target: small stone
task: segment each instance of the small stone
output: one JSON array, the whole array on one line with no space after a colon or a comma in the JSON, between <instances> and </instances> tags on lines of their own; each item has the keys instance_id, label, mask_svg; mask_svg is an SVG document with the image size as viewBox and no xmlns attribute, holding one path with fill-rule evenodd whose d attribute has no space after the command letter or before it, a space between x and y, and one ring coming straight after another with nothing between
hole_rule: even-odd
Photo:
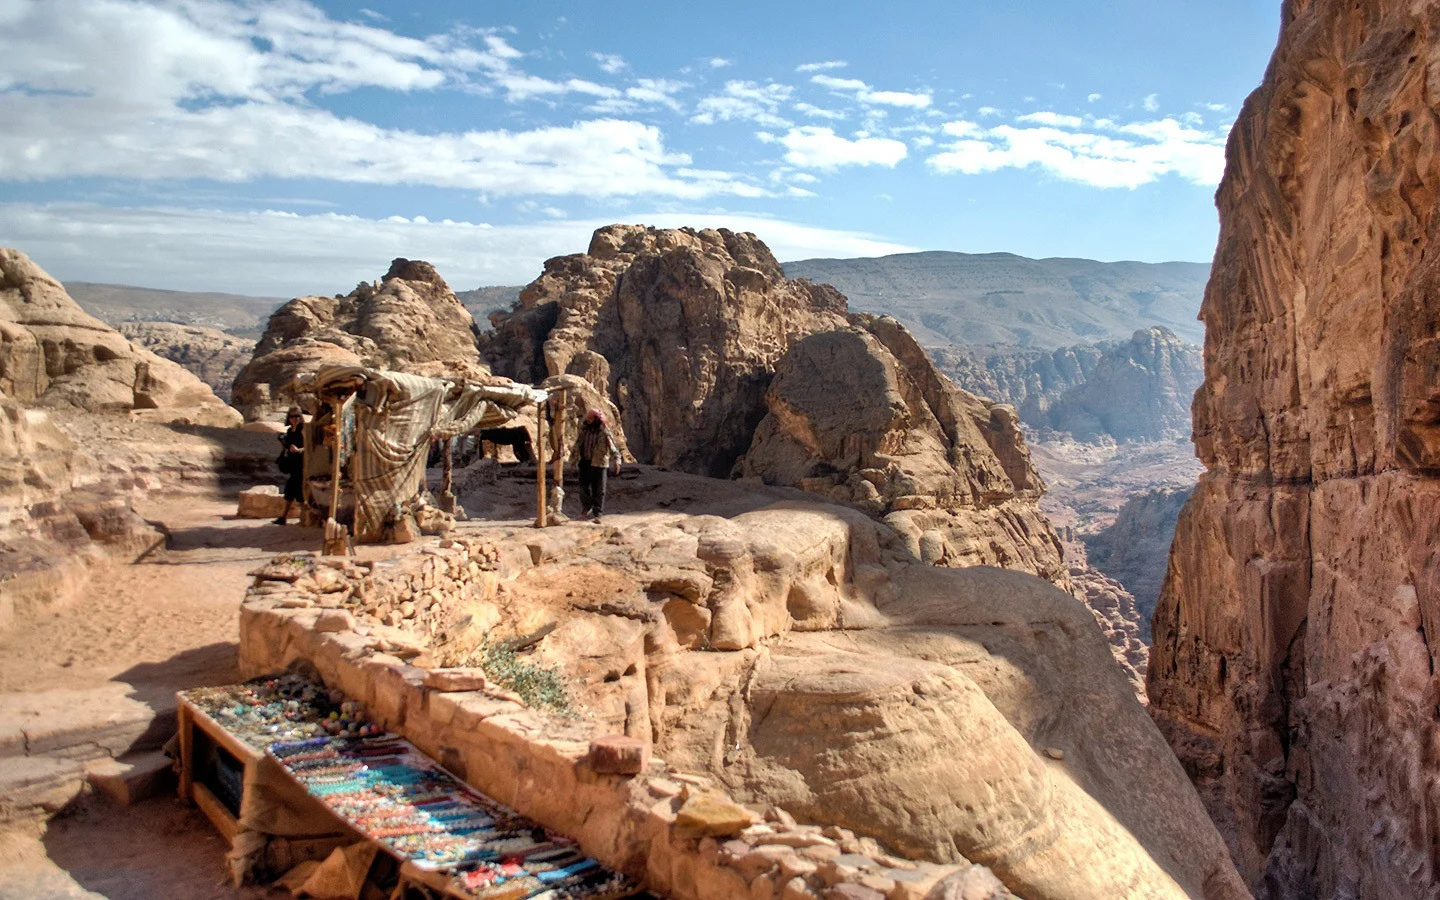
<instances>
[{"instance_id":1,"label":"small stone","mask_svg":"<svg viewBox=\"0 0 1440 900\"><path fill-rule=\"evenodd\" d=\"M321 613L314 626L315 631L323 633L337 633L352 630L355 621L349 612L342 610L328 610Z\"/></svg>"},{"instance_id":2,"label":"small stone","mask_svg":"<svg viewBox=\"0 0 1440 900\"><path fill-rule=\"evenodd\" d=\"M781 900L815 900L816 895L809 889L804 879L797 877L787 882L782 890Z\"/></svg>"},{"instance_id":3,"label":"small stone","mask_svg":"<svg viewBox=\"0 0 1440 900\"><path fill-rule=\"evenodd\" d=\"M643 772L649 760L650 748L649 743L640 739L623 735L606 735L591 741L588 756L590 767L596 772L602 774L633 775Z\"/></svg>"},{"instance_id":4,"label":"small stone","mask_svg":"<svg viewBox=\"0 0 1440 900\"><path fill-rule=\"evenodd\" d=\"M1065 757L1065 752L1061 749L1053 747L1046 747L1044 753L1050 758L1056 760L1063 760Z\"/></svg>"},{"instance_id":5,"label":"small stone","mask_svg":"<svg viewBox=\"0 0 1440 900\"><path fill-rule=\"evenodd\" d=\"M795 818L790 813L783 809L776 806L770 806L765 813L765 821L778 824L789 827L793 827L797 824Z\"/></svg>"},{"instance_id":6,"label":"small stone","mask_svg":"<svg viewBox=\"0 0 1440 900\"><path fill-rule=\"evenodd\" d=\"M279 603L282 608L310 608L314 606L313 601L302 597L288 597L280 599Z\"/></svg>"},{"instance_id":7,"label":"small stone","mask_svg":"<svg viewBox=\"0 0 1440 900\"><path fill-rule=\"evenodd\" d=\"M846 883L832 886L823 896L824 900L885 900L884 894L858 884Z\"/></svg>"},{"instance_id":8,"label":"small stone","mask_svg":"<svg viewBox=\"0 0 1440 900\"><path fill-rule=\"evenodd\" d=\"M683 839L706 836L718 837L736 835L753 822L753 814L747 809L735 803L722 794L706 792L696 792L688 798L677 814L674 827L676 836Z\"/></svg>"},{"instance_id":9,"label":"small stone","mask_svg":"<svg viewBox=\"0 0 1440 900\"><path fill-rule=\"evenodd\" d=\"M437 668L427 671L423 683L426 688L441 692L458 692L482 690L488 685L484 670L473 668Z\"/></svg>"}]
</instances>

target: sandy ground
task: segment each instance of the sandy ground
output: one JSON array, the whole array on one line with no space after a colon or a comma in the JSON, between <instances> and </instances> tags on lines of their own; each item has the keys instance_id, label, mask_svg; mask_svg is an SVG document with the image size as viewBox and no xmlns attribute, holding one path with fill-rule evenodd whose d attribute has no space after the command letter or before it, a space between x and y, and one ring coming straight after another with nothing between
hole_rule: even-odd
<instances>
[{"instance_id":1,"label":"sandy ground","mask_svg":"<svg viewBox=\"0 0 1440 900\"><path fill-rule=\"evenodd\" d=\"M279 551L316 548L320 531L233 518L234 500L186 498L137 503L138 511L170 532L169 546L132 565L116 565L97 573L84 599L15 626L0 637L0 694L43 698L46 691L110 689L123 682L130 696L160 708L181 688L235 681L238 607L249 580L246 573ZM133 900L288 897L286 893L229 887L223 866L224 845L203 817L173 796L160 796L125 809L97 796L84 796L47 823L16 827L0 835L0 900L83 897Z\"/></svg>"}]
</instances>

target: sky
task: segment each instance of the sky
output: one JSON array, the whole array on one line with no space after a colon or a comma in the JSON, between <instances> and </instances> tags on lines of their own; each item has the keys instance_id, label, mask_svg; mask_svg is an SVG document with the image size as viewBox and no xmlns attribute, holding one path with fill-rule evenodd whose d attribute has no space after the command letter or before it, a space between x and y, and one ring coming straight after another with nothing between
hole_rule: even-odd
<instances>
[{"instance_id":1,"label":"sky","mask_svg":"<svg viewBox=\"0 0 1440 900\"><path fill-rule=\"evenodd\" d=\"M455 289L529 282L549 256L583 251L594 228L613 222L753 230L783 260L943 250L1117 259L1210 261L1218 229L1212 198L1224 168L1224 142L1245 97L1258 84L1278 33L1280 0L1153 0L974 2L968 0L583 4L522 0L313 2L282 0L0 0L0 245L19 247L58 278L284 297L342 292L381 275L396 255L431 260Z\"/></svg>"}]
</instances>

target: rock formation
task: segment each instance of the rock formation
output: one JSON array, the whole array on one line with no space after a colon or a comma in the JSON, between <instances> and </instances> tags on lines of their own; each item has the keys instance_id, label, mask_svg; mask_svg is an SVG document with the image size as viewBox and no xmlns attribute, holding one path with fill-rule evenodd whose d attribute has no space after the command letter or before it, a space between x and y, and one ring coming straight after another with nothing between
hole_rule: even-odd
<instances>
[{"instance_id":1,"label":"rock formation","mask_svg":"<svg viewBox=\"0 0 1440 900\"><path fill-rule=\"evenodd\" d=\"M458 375L484 379L488 373L479 363L475 345L476 323L430 263L396 258L380 282L359 284L350 294L331 298L308 296L291 300L273 313L250 361L235 380L232 402L251 421L285 410L292 400L283 393L295 376L326 364L363 365L429 376Z\"/></svg>"},{"instance_id":2,"label":"rock formation","mask_svg":"<svg viewBox=\"0 0 1440 900\"><path fill-rule=\"evenodd\" d=\"M137 345L184 367L207 385L223 400L228 401L236 377L250 360L255 343L215 329L192 325L183 325L167 322L123 322L116 325L120 333Z\"/></svg>"},{"instance_id":3,"label":"rock formation","mask_svg":"<svg viewBox=\"0 0 1440 900\"><path fill-rule=\"evenodd\" d=\"M766 396L767 412L740 467L742 474L773 484L793 486L856 506L883 518L907 541L914 555L931 564L952 566L989 565L1020 569L1061 581L1060 544L1034 505L1042 490L1011 408L992 404L958 389L941 375L903 326L891 318L855 315L853 327L817 333L798 341L779 362Z\"/></svg>"},{"instance_id":4,"label":"rock formation","mask_svg":"<svg viewBox=\"0 0 1440 900\"><path fill-rule=\"evenodd\" d=\"M184 420L200 424L235 425L239 421L208 387L178 365L135 346L115 330L84 312L66 293L64 287L18 250L0 248L0 392L20 403L55 408L74 408L93 411L157 410L150 418Z\"/></svg>"},{"instance_id":5,"label":"rock formation","mask_svg":"<svg viewBox=\"0 0 1440 900\"><path fill-rule=\"evenodd\" d=\"M1129 340L1077 345L1051 350L1011 347L937 347L932 350L940 367L964 389L1016 406L1022 421L1043 436L1051 432L1070 434L1076 440L1158 441L1187 437L1190 429L1190 402L1203 377L1201 348L1181 341L1172 331L1158 326L1136 331Z\"/></svg>"},{"instance_id":6,"label":"rock formation","mask_svg":"<svg viewBox=\"0 0 1440 900\"><path fill-rule=\"evenodd\" d=\"M1089 563L1106 576L1122 584L1133 597L1141 628L1140 637L1148 644L1151 639L1151 619L1158 600L1179 515L1191 492L1187 489L1159 489L1131 496L1121 508L1113 524L1097 532L1081 536Z\"/></svg>"},{"instance_id":7,"label":"rock formation","mask_svg":"<svg viewBox=\"0 0 1440 900\"><path fill-rule=\"evenodd\" d=\"M786 279L768 250L754 235L710 230L659 230L617 225L596 231L588 252L549 260L542 276L523 290L515 311L494 316L495 331L481 343L497 373L530 382L561 374L580 375L614 399L631 453L640 461L709 476L739 474L809 490L886 517L929 562L950 565L1001 564L1063 582L1065 575L1056 537L1034 507L1041 490L1012 411L959 391L939 373L910 334L892 318L848 314L844 298L829 287Z\"/></svg>"},{"instance_id":8,"label":"rock formation","mask_svg":"<svg viewBox=\"0 0 1440 900\"><path fill-rule=\"evenodd\" d=\"M660 230L618 225L596 230L587 252L547 260L544 273L522 291L515 311L491 317L496 330L485 338L483 350L497 374L532 383L560 374L579 374L615 400L630 449L639 461L700 474L727 478L765 412L764 395L776 363L794 341L807 334L847 326L845 300L831 288L787 280L767 247L753 235L719 230Z\"/></svg>"},{"instance_id":9,"label":"rock formation","mask_svg":"<svg viewBox=\"0 0 1440 900\"><path fill-rule=\"evenodd\" d=\"M1072 593L1090 609L1107 641L1116 660L1142 701L1146 701L1145 682L1149 658L1149 619L1138 611L1136 599L1124 584L1097 568L1087 557L1085 544L1075 540L1061 540Z\"/></svg>"},{"instance_id":10,"label":"rock formation","mask_svg":"<svg viewBox=\"0 0 1440 900\"><path fill-rule=\"evenodd\" d=\"M1228 141L1226 174L1217 196L1222 232L1202 313L1206 328L1206 381L1195 402L1195 442L1207 470L1181 516L1156 619L1149 683L1153 712L1225 830L1238 865L1262 897L1432 898L1440 896L1440 779L1437 775L1437 630L1440 619L1440 275L1431 246L1440 181L1434 149L1440 140L1436 72L1440 22L1433 4L1318 0L1284 4L1280 42L1262 85L1246 102Z\"/></svg>"}]
</instances>

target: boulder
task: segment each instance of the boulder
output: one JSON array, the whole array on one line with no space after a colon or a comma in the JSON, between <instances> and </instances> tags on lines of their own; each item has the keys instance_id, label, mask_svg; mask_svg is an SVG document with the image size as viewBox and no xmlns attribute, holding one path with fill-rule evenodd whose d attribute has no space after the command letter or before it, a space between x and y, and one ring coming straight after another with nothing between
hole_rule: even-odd
<instances>
[{"instance_id":1,"label":"boulder","mask_svg":"<svg viewBox=\"0 0 1440 900\"><path fill-rule=\"evenodd\" d=\"M299 297L283 305L273 313L251 359L235 379L233 401L248 421L261 420L282 411L293 401L286 390L296 375L330 364L367 366L433 377L466 377L485 380L489 372L480 364L475 344L476 322L430 263L396 258L381 281L362 283L347 295Z\"/></svg>"},{"instance_id":2,"label":"boulder","mask_svg":"<svg viewBox=\"0 0 1440 900\"><path fill-rule=\"evenodd\" d=\"M278 487L271 485L262 485L240 491L238 495L237 516L241 518L274 519L285 513L286 503Z\"/></svg>"},{"instance_id":3,"label":"boulder","mask_svg":"<svg viewBox=\"0 0 1440 900\"><path fill-rule=\"evenodd\" d=\"M156 410L159 417L193 408L210 408L207 423L239 424L212 390L185 369L134 344L104 323L84 312L56 281L17 249L0 248L0 392L21 403L91 411Z\"/></svg>"}]
</instances>

